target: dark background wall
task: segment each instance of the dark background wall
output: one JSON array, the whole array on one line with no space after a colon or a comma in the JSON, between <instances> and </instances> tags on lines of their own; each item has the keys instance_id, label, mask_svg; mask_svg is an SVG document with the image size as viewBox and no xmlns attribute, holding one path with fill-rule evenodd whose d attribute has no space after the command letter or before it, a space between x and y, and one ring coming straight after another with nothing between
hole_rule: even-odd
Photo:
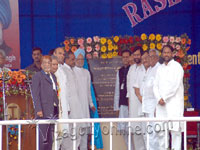
<instances>
[{"instance_id":1,"label":"dark background wall","mask_svg":"<svg viewBox=\"0 0 200 150\"><path fill-rule=\"evenodd\" d=\"M133 28L132 28L129 20L122 7L129 2L133 2L137 5L140 16L143 17L141 5L141 0L65 0L19 0L20 28L21 65L21 69L32 63L31 52L32 47L38 46L42 48L44 54L47 54L50 49L60 46L66 36L81 37L85 37L97 35L101 36L124 35L139 35L143 33L159 33L165 35L179 35L186 33L192 40L192 45L189 54L197 54L200 49L200 0L182 0L182 2L170 8L168 6L163 10L140 23ZM200 73L200 65L192 65L190 84L191 84L190 91L191 95L190 100L193 106L200 109L200 102L199 98L200 94L200 81L199 77ZM153 7L157 3L152 0L148 1Z\"/></svg>"}]
</instances>

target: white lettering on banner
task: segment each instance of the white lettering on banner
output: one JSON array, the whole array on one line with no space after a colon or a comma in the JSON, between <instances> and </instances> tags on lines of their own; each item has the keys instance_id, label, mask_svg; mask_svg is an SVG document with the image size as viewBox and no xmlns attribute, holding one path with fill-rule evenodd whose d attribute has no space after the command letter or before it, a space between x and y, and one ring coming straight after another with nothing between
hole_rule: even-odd
<instances>
[{"instance_id":1,"label":"white lettering on banner","mask_svg":"<svg viewBox=\"0 0 200 150\"><path fill-rule=\"evenodd\" d=\"M143 18L138 14L137 13L137 8L138 8L136 4L132 2L130 2L123 6L122 8L125 12L129 19L131 23L132 27L136 26L137 24L143 21L149 17L153 15L166 8L167 4L167 1L168 1L169 7L171 7L181 2L183 0L154 0L156 2L160 3L159 5L155 5L154 8L155 9L154 11L152 7L149 3L148 0L141 0L141 5L143 12Z\"/></svg>"},{"instance_id":2,"label":"white lettering on banner","mask_svg":"<svg viewBox=\"0 0 200 150\"><path fill-rule=\"evenodd\" d=\"M14 61L16 61L16 56L12 55L10 56L6 56L6 61L8 61L10 63Z\"/></svg>"}]
</instances>

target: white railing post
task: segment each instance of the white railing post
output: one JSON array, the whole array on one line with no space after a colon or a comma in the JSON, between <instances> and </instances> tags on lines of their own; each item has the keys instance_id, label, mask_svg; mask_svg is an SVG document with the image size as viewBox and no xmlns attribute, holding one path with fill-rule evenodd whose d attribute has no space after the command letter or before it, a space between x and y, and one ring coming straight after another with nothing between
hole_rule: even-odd
<instances>
[{"instance_id":1,"label":"white railing post","mask_svg":"<svg viewBox=\"0 0 200 150\"><path fill-rule=\"evenodd\" d=\"M56 122L54 128L54 144L55 150L59 149L57 148L58 144L57 137L57 130L58 126Z\"/></svg>"},{"instance_id":2,"label":"white railing post","mask_svg":"<svg viewBox=\"0 0 200 150\"><path fill-rule=\"evenodd\" d=\"M18 124L18 150L21 150L21 124Z\"/></svg>"},{"instance_id":3,"label":"white railing post","mask_svg":"<svg viewBox=\"0 0 200 150\"><path fill-rule=\"evenodd\" d=\"M150 145L149 141L150 143L150 133L149 135L148 131L145 130L146 134L145 132L146 136L146 138L147 142L146 140L147 144L146 142L147 146L147 150L149 150ZM147 122L147 128L150 124L150 122ZM154 134L153 132L152 134Z\"/></svg>"},{"instance_id":4,"label":"white railing post","mask_svg":"<svg viewBox=\"0 0 200 150\"><path fill-rule=\"evenodd\" d=\"M94 122L92 122L92 150L94 150Z\"/></svg>"},{"instance_id":5,"label":"white railing post","mask_svg":"<svg viewBox=\"0 0 200 150\"><path fill-rule=\"evenodd\" d=\"M169 141L168 136L169 136L168 133L169 135L168 130L168 123L170 122L165 123L164 121L164 125L165 139L165 148L168 149L168 141L169 143L168 139Z\"/></svg>"},{"instance_id":6,"label":"white railing post","mask_svg":"<svg viewBox=\"0 0 200 150\"><path fill-rule=\"evenodd\" d=\"M2 129L2 125L0 125L0 150L2 150L2 140L3 138L2 139L3 135L2 137L3 130Z\"/></svg>"},{"instance_id":7,"label":"white railing post","mask_svg":"<svg viewBox=\"0 0 200 150\"><path fill-rule=\"evenodd\" d=\"M36 124L36 150L39 150L39 124Z\"/></svg>"},{"instance_id":8,"label":"white railing post","mask_svg":"<svg viewBox=\"0 0 200 150\"><path fill-rule=\"evenodd\" d=\"M184 121L184 150L187 150L187 121Z\"/></svg>"},{"instance_id":9,"label":"white railing post","mask_svg":"<svg viewBox=\"0 0 200 150\"><path fill-rule=\"evenodd\" d=\"M132 144L131 139L131 122L128 122L128 128L129 126L128 133L128 150L131 150L131 142Z\"/></svg>"},{"instance_id":10,"label":"white railing post","mask_svg":"<svg viewBox=\"0 0 200 150\"><path fill-rule=\"evenodd\" d=\"M112 130L113 122L110 122L110 150L112 150Z\"/></svg>"},{"instance_id":11,"label":"white railing post","mask_svg":"<svg viewBox=\"0 0 200 150\"><path fill-rule=\"evenodd\" d=\"M76 133L77 135L76 130L76 123L73 123L73 128L71 129L75 129L71 131L73 132L73 131L75 132L71 135L75 136L73 140L73 138L72 136L73 144L73 150L76 150L76 142L77 138Z\"/></svg>"}]
</instances>

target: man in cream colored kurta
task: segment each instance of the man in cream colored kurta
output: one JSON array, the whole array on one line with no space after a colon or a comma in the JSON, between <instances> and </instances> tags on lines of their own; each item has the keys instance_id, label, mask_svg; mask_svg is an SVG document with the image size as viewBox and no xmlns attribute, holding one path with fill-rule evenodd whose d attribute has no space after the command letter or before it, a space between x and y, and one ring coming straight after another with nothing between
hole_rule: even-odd
<instances>
[{"instance_id":1,"label":"man in cream colored kurta","mask_svg":"<svg viewBox=\"0 0 200 150\"><path fill-rule=\"evenodd\" d=\"M184 72L182 66L177 62L173 59L173 49L171 46L167 45L163 47L162 51L162 55L164 59L164 63L158 68L155 79L153 90L157 101L156 112L156 117L161 118L165 118L170 117L168 118L177 117L183 117L184 107L184 93L183 78ZM172 138L172 149L175 150L181 150L181 132L183 129L183 124L178 122L175 122L171 123L171 122L167 124L164 129L166 129L167 126L171 132ZM164 131L160 131L162 132L159 132L159 150L163 150L169 147L167 142L165 146L165 142Z\"/></svg>"},{"instance_id":2,"label":"man in cream colored kurta","mask_svg":"<svg viewBox=\"0 0 200 150\"><path fill-rule=\"evenodd\" d=\"M66 119L70 118L68 116L70 110L69 106L69 102L67 96L67 91L68 93L67 86L67 80L66 82L67 77L66 74L63 69L63 65L64 61L65 53L64 49L60 47L56 48L53 55L57 57L58 63L58 68L56 72L55 73L57 80L57 81L59 85L59 101L61 108L59 108L59 118ZM60 128L59 130L63 132L65 132L69 130L68 124L63 124L59 126Z\"/></svg>"},{"instance_id":3,"label":"man in cream colored kurta","mask_svg":"<svg viewBox=\"0 0 200 150\"><path fill-rule=\"evenodd\" d=\"M81 103L80 103L78 95L78 92L77 87L78 89L77 83L77 79L75 75L74 69L75 63L75 57L73 53L69 52L68 52L65 57L65 62L63 66L63 69L67 77L67 80L66 78L68 92L67 93L67 98L69 102L70 108L69 119L79 119L83 118L82 109ZM73 148L73 141L76 140L76 146L75 150L78 150L78 148L80 144L81 137L79 133L80 125L81 124L76 124L76 127L72 126L74 125L72 124L69 125L70 130L70 134L69 135L64 137L61 146L61 150L72 150ZM73 132L77 131L76 132L76 133Z\"/></svg>"},{"instance_id":4,"label":"man in cream colored kurta","mask_svg":"<svg viewBox=\"0 0 200 150\"><path fill-rule=\"evenodd\" d=\"M138 72L145 70L144 67L141 62L141 56L143 52L141 47L136 47L132 55L133 55L135 64L130 67L127 77L127 96L129 99L129 117L132 118L137 118L143 116L142 110L141 107L142 107L141 103L137 97L135 93L135 91L134 86L137 80L137 76ZM146 150L145 145L142 133L140 134L136 134L136 126L139 126L140 130L142 128L142 124L139 122L134 122L136 123L132 123L132 129L133 135L134 149L139 150Z\"/></svg>"},{"instance_id":5,"label":"man in cream colored kurta","mask_svg":"<svg viewBox=\"0 0 200 150\"><path fill-rule=\"evenodd\" d=\"M149 62L150 66L146 75L142 83L141 93L142 99L142 111L144 114L146 118L154 118L155 109L157 104L156 99L153 92L153 84L155 79L155 75L157 71L157 69L160 65L159 60L159 53L157 50L153 49L152 48L149 52ZM154 129L155 125L155 123L153 122L149 122L148 121L147 126L151 127L150 132L147 132L147 140L146 144L147 150L159 150L158 145L158 141L156 133Z\"/></svg>"},{"instance_id":6,"label":"man in cream colored kurta","mask_svg":"<svg viewBox=\"0 0 200 150\"><path fill-rule=\"evenodd\" d=\"M93 104L91 94L91 87L90 89L91 83L91 77L89 71L83 68L85 55L85 51L81 49L77 49L74 54L75 54L76 61L76 65L74 68L75 75L77 82L77 87L79 99L79 102L81 106L81 109L80 109L82 116L82 118L90 118L90 114L89 109L90 107L93 112L96 110ZM85 123L81 124L81 131L85 134L81 135L80 147L80 150L86 150L88 149L87 145L88 133L90 125L89 123Z\"/></svg>"}]
</instances>

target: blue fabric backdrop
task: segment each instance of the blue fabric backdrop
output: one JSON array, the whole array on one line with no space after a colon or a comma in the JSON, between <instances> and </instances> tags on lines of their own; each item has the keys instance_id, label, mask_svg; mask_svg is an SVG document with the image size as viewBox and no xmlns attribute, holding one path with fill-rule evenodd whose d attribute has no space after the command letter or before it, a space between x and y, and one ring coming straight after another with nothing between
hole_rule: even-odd
<instances>
[{"instance_id":1,"label":"blue fabric backdrop","mask_svg":"<svg viewBox=\"0 0 200 150\"><path fill-rule=\"evenodd\" d=\"M141 0L66 0L19 0L20 24L20 34L21 56L21 67L23 68L32 63L31 56L31 51L32 47L37 46L42 47L44 54L47 54L49 50L59 46L66 36L85 37L97 35L101 36L124 35L139 35L142 33L159 33L165 35L180 35L183 33L187 33L192 40L192 45L189 54L197 54L200 49L200 42L198 41L200 38L200 0L182 0L182 2L170 8L168 6L163 10L145 20L139 24L132 28L129 20L122 7L129 2L133 2L137 5L140 16L142 16ZM191 96L190 101L192 102L193 106L200 109L200 99L199 101L200 93L200 78L197 77L200 75L200 65L192 65L190 84L191 84L190 91ZM149 0L149 3L154 6L156 2Z\"/></svg>"}]
</instances>

